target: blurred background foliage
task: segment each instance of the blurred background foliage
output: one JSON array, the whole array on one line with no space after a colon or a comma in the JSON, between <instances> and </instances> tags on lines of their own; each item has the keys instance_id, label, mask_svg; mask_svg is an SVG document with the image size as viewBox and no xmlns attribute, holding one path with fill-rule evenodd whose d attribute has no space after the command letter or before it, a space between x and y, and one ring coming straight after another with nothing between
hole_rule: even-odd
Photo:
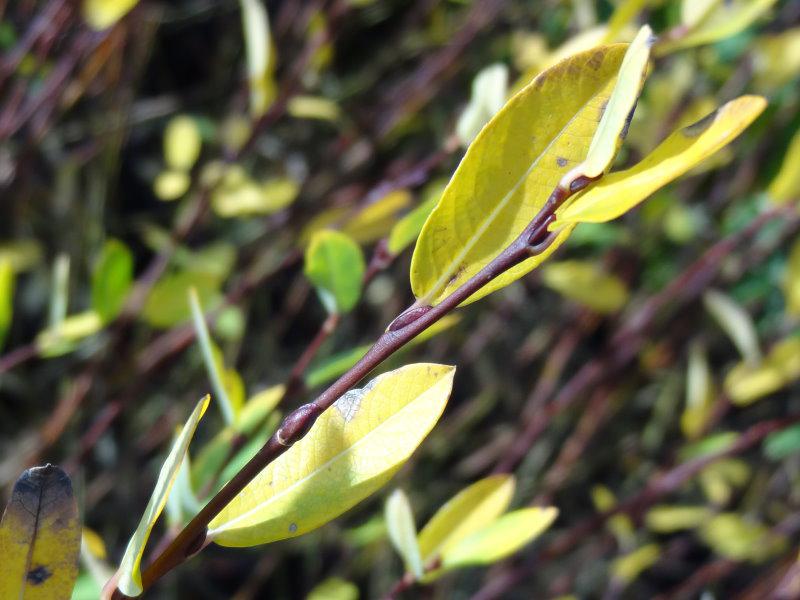
<instances>
[{"instance_id":1,"label":"blurred background foliage","mask_svg":"<svg viewBox=\"0 0 800 600\"><path fill-rule=\"evenodd\" d=\"M176 428L207 390L216 398L192 445L192 464L168 513L167 527L177 527L264 442L284 413L351 365L412 298L408 283L410 247L470 139L513 91L562 57L607 41L630 40L638 23L648 22L663 39L618 164L633 164L669 133L744 92L766 95L770 107L739 141L617 222L580 226L556 256L523 280L451 316L383 370L416 360L459 365L455 388L445 416L393 483L407 492L419 525L460 489L488 474L514 472L517 482L511 507L552 503L560 516L537 542L492 568L460 570L408 595L436 598L674 597L763 598L776 591L797 598L800 489L800 220L794 207L800 199L800 2L639 0L336 0L124 2L45 0L0 1L0 344L0 484L6 492L23 468L46 460L64 465L73 479L87 528L76 598L96 597L106 566L117 563L144 507ZM382 506L387 490L310 535L264 547L235 550L210 547L161 583L154 596L204 598L373 598L386 593L403 572L386 534ZM207 340L196 343L203 310L209 321Z\"/></svg>"}]
</instances>

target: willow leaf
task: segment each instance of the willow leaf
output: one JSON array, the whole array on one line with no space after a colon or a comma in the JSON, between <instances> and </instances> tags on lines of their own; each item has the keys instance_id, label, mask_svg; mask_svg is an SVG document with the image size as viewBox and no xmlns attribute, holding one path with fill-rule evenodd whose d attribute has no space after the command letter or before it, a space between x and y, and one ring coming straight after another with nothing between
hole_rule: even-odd
<instances>
[{"instance_id":1,"label":"willow leaf","mask_svg":"<svg viewBox=\"0 0 800 600\"><path fill-rule=\"evenodd\" d=\"M573 225L580 222L604 222L617 218L645 199L657 190L685 173L735 139L766 108L766 100L758 96L743 96L726 104L697 122L673 133L656 148L653 152L632 168L607 175L598 183L579 195L574 200L557 211L557 221L551 228Z\"/></svg>"},{"instance_id":2,"label":"willow leaf","mask_svg":"<svg viewBox=\"0 0 800 600\"><path fill-rule=\"evenodd\" d=\"M465 488L444 504L428 522L419 534L419 545L425 563L457 544L466 537L488 525L500 516L508 507L515 489L515 479L509 475L495 475L483 479Z\"/></svg>"},{"instance_id":3,"label":"willow leaf","mask_svg":"<svg viewBox=\"0 0 800 600\"><path fill-rule=\"evenodd\" d=\"M48 465L26 470L16 482L0 526L0 598L34 600L57 600L69 597L78 574L78 559L80 551L81 530L77 507L69 477L58 466Z\"/></svg>"},{"instance_id":4,"label":"willow leaf","mask_svg":"<svg viewBox=\"0 0 800 600\"><path fill-rule=\"evenodd\" d=\"M140 569L143 554L150 534L164 507L197 426L209 403L211 397L205 396L196 406L174 443L162 467L151 497L139 523L127 546L120 564L118 588L125 595L133 597L140 595L143 590Z\"/></svg>"},{"instance_id":5,"label":"willow leaf","mask_svg":"<svg viewBox=\"0 0 800 600\"><path fill-rule=\"evenodd\" d=\"M585 159L592 138L613 90L627 45L617 44L597 48L572 56L540 74L505 105L483 129L468 149L439 202L424 225L414 252L411 268L411 287L422 304L436 304L485 266L517 237L544 204L565 173ZM490 282L464 303L469 303L509 284L534 268L549 256L569 235L570 228L565 228L545 252L527 260Z\"/></svg>"},{"instance_id":6,"label":"willow leaf","mask_svg":"<svg viewBox=\"0 0 800 600\"><path fill-rule=\"evenodd\" d=\"M262 471L209 525L209 538L222 546L249 546L302 535L335 518L377 490L397 471L426 436L441 415L452 387L454 367L432 364L413 364L379 376L363 388L349 391L321 415L308 434Z\"/></svg>"}]
</instances>

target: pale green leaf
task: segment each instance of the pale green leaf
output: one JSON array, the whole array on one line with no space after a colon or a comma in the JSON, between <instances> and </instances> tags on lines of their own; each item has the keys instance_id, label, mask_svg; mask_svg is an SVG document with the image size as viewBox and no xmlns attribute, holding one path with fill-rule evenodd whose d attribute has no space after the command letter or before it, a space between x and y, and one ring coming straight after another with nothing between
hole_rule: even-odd
<instances>
[{"instance_id":1,"label":"pale green leaf","mask_svg":"<svg viewBox=\"0 0 800 600\"><path fill-rule=\"evenodd\" d=\"M87 23L93 28L97 30L105 29L111 26L128 13L132 8L138 4L138 0L83 0L83 16Z\"/></svg>"},{"instance_id":2,"label":"pale green leaf","mask_svg":"<svg viewBox=\"0 0 800 600\"><path fill-rule=\"evenodd\" d=\"M426 189L423 201L415 208L396 222L389 235L387 247L391 254L397 255L416 240L426 220L439 201L444 190L444 185L437 184Z\"/></svg>"},{"instance_id":3,"label":"pale green leaf","mask_svg":"<svg viewBox=\"0 0 800 600\"><path fill-rule=\"evenodd\" d=\"M389 537L394 547L403 560L406 569L414 575L417 580L421 579L423 575L423 565L417 538L413 512L409 501L403 490L397 489L388 497L385 506L385 518Z\"/></svg>"},{"instance_id":4,"label":"pale green leaf","mask_svg":"<svg viewBox=\"0 0 800 600\"><path fill-rule=\"evenodd\" d=\"M238 414L228 394L228 388L225 384L225 378L224 367L215 355L212 341L207 326L205 318L196 289L190 288L188 295L196 336L201 349L205 365L223 416L227 425L233 424Z\"/></svg>"},{"instance_id":5,"label":"pale green leaf","mask_svg":"<svg viewBox=\"0 0 800 600\"><path fill-rule=\"evenodd\" d=\"M673 533L677 531L688 529L693 529L701 525L713 514L710 508L705 506L676 506L660 505L652 507L647 513L645 519L646 526L652 531L659 533Z\"/></svg>"},{"instance_id":6,"label":"pale green leaf","mask_svg":"<svg viewBox=\"0 0 800 600\"><path fill-rule=\"evenodd\" d=\"M268 14L261 0L240 0L245 45L246 51L248 80L250 88L250 112L253 117L258 117L264 114L275 97L276 91L272 72L275 62L272 53L272 42Z\"/></svg>"},{"instance_id":7,"label":"pale green leaf","mask_svg":"<svg viewBox=\"0 0 800 600\"><path fill-rule=\"evenodd\" d=\"M766 107L766 100L757 96L743 96L724 105L716 111L694 124L674 132L649 155L636 165L627 170L611 173L557 211L557 219L551 229L581 222L604 222L617 218L634 207L657 190L685 173L735 139Z\"/></svg>"},{"instance_id":8,"label":"pale green leaf","mask_svg":"<svg viewBox=\"0 0 800 600\"><path fill-rule=\"evenodd\" d=\"M733 404L740 406L748 405L762 398L779 390L800 378L800 338L793 336L780 341L774 345L763 361L754 363L743 361L734 366L727 374L724 383L725 392L730 398Z\"/></svg>"},{"instance_id":9,"label":"pale green leaf","mask_svg":"<svg viewBox=\"0 0 800 600\"><path fill-rule=\"evenodd\" d=\"M683 434L689 439L696 439L700 436L713 412L713 402L715 394L715 388L705 349L701 345L694 343L689 347L689 353L686 383L686 406L681 415L680 423Z\"/></svg>"},{"instance_id":10,"label":"pale green leaf","mask_svg":"<svg viewBox=\"0 0 800 600\"><path fill-rule=\"evenodd\" d=\"M779 204L800 201L800 129L794 135L787 150L779 171L777 175L770 184L768 190L768 194L771 200Z\"/></svg>"},{"instance_id":11,"label":"pale green leaf","mask_svg":"<svg viewBox=\"0 0 800 600\"><path fill-rule=\"evenodd\" d=\"M594 261L567 260L569 261L549 262L542 269L542 282L549 287L557 291L566 297L584 305L599 313L612 313L617 311L625 305L628 299L628 289L624 282L613 274L605 273Z\"/></svg>"},{"instance_id":12,"label":"pale green leaf","mask_svg":"<svg viewBox=\"0 0 800 600\"><path fill-rule=\"evenodd\" d=\"M426 563L457 545L465 538L495 521L508 507L515 489L515 478L509 475L494 475L481 480L463 489L440 508L428 522L419 534L419 545L424 562Z\"/></svg>"},{"instance_id":13,"label":"pale green leaf","mask_svg":"<svg viewBox=\"0 0 800 600\"><path fill-rule=\"evenodd\" d=\"M787 540L783 537L772 532L762 524L732 512L717 515L707 521L700 530L701 539L721 556L739 561L761 562L779 553L785 549Z\"/></svg>"},{"instance_id":14,"label":"pale green leaf","mask_svg":"<svg viewBox=\"0 0 800 600\"><path fill-rule=\"evenodd\" d=\"M636 579L640 573L656 563L661 553L659 544L648 544L614 560L612 564L611 570L615 578L629 584Z\"/></svg>"},{"instance_id":15,"label":"pale green leaf","mask_svg":"<svg viewBox=\"0 0 800 600\"><path fill-rule=\"evenodd\" d=\"M187 320L191 318L191 309L186 300L189 289L195 288L202 304L213 308L218 300L221 281L219 274L205 271L191 271L187 270L164 276L153 286L146 300L141 316L149 325L158 328L167 328Z\"/></svg>"},{"instance_id":16,"label":"pale green leaf","mask_svg":"<svg viewBox=\"0 0 800 600\"><path fill-rule=\"evenodd\" d=\"M609 43L619 41L619 34L635 19L636 15L652 2L652 0L620 0L617 4L607 24L607 31L603 43Z\"/></svg>"},{"instance_id":17,"label":"pale green leaf","mask_svg":"<svg viewBox=\"0 0 800 600\"><path fill-rule=\"evenodd\" d=\"M2 348L11 325L13 313L13 302L15 275L11 262L8 258L0 257L0 348Z\"/></svg>"},{"instance_id":18,"label":"pale green leaf","mask_svg":"<svg viewBox=\"0 0 800 600\"><path fill-rule=\"evenodd\" d=\"M104 244L99 257L93 268L91 284L91 297L93 310L98 313L105 323L117 316L123 307L132 283L133 273L133 255L125 244L117 240L111 239Z\"/></svg>"},{"instance_id":19,"label":"pale green leaf","mask_svg":"<svg viewBox=\"0 0 800 600\"><path fill-rule=\"evenodd\" d=\"M164 135L163 148L165 162L172 171L188 171L193 167L200 154L202 146L202 138L198 124L191 116L181 115L172 118L167 124Z\"/></svg>"},{"instance_id":20,"label":"pale green leaf","mask_svg":"<svg viewBox=\"0 0 800 600\"><path fill-rule=\"evenodd\" d=\"M323 581L312 589L305 600L359 600L359 591L357 586L353 583L337 577L332 577Z\"/></svg>"},{"instance_id":21,"label":"pale green leaf","mask_svg":"<svg viewBox=\"0 0 800 600\"><path fill-rule=\"evenodd\" d=\"M722 0L682 0L681 7L681 23L685 26L691 28L695 27L701 22L719 5L724 1Z\"/></svg>"},{"instance_id":22,"label":"pale green leaf","mask_svg":"<svg viewBox=\"0 0 800 600\"><path fill-rule=\"evenodd\" d=\"M173 443L172 447L164 462L151 497L137 528L130 540L120 564L118 589L128 596L135 597L142 593L142 585L140 567L146 544L150 534L167 501L168 496L177 476L192 437L210 401L210 397L206 396L198 403L178 436Z\"/></svg>"},{"instance_id":23,"label":"pale green leaf","mask_svg":"<svg viewBox=\"0 0 800 600\"><path fill-rule=\"evenodd\" d=\"M356 305L360 297L363 277L366 267L360 247L346 234L331 230L323 230L314 234L305 254L304 273L315 287L322 303L329 313L346 313Z\"/></svg>"},{"instance_id":24,"label":"pale green leaf","mask_svg":"<svg viewBox=\"0 0 800 600\"><path fill-rule=\"evenodd\" d=\"M793 243L790 249L784 274L782 284L786 307L786 312L793 317L800 317L800 239ZM798 164L798 171L800 171L800 164ZM800 159L800 153L797 158ZM800 151L800 144L798 148Z\"/></svg>"},{"instance_id":25,"label":"pale green leaf","mask_svg":"<svg viewBox=\"0 0 800 600\"><path fill-rule=\"evenodd\" d=\"M730 297L716 290L710 290L703 295L703 300L705 307L725 332L737 348L744 360L752 364L759 362L762 355L755 326L749 314Z\"/></svg>"},{"instance_id":26,"label":"pale green leaf","mask_svg":"<svg viewBox=\"0 0 800 600\"><path fill-rule=\"evenodd\" d=\"M590 142L613 90L627 45L620 44L597 48L572 56L541 74L507 103L484 128L468 149L439 202L425 223L416 246L411 265L411 283L414 294L421 304L436 304L485 266L515 240L541 208L566 173L585 159ZM569 235L572 227L566 227L545 252L526 260L493 280L466 301L471 302L511 283L543 262Z\"/></svg>"},{"instance_id":27,"label":"pale green leaf","mask_svg":"<svg viewBox=\"0 0 800 600\"><path fill-rule=\"evenodd\" d=\"M697 8L693 9L689 14L694 23L687 34L678 36L673 40L668 40L656 47L657 53L661 55L678 50L717 42L736 35L751 25L774 5L777 0L718 0L709 2L708 0L687 0L687 3L696 4ZM708 4L714 4L708 11L704 10Z\"/></svg>"},{"instance_id":28,"label":"pale green leaf","mask_svg":"<svg viewBox=\"0 0 800 600\"><path fill-rule=\"evenodd\" d=\"M606 105L601 119L595 132L585 160L565 176L567 183L581 175L593 178L600 176L609 168L618 151L621 144L624 139L645 80L651 47L655 41L652 29L646 25L641 28L633 41L629 46L622 62L614 89Z\"/></svg>"},{"instance_id":29,"label":"pale green leaf","mask_svg":"<svg viewBox=\"0 0 800 600\"><path fill-rule=\"evenodd\" d=\"M302 535L332 520L380 488L405 462L435 424L444 408L452 386L454 367L416 363L379 376L363 388L349 391L321 415L308 434L263 470L210 524L209 538L222 546L249 546Z\"/></svg>"},{"instance_id":30,"label":"pale green leaf","mask_svg":"<svg viewBox=\"0 0 800 600\"><path fill-rule=\"evenodd\" d=\"M184 195L188 190L191 184L191 179L188 173L184 171L164 170L155 179L153 185L153 192L160 200L167 201L176 200Z\"/></svg>"},{"instance_id":31,"label":"pale green leaf","mask_svg":"<svg viewBox=\"0 0 800 600\"><path fill-rule=\"evenodd\" d=\"M291 98L287 104L287 110L288 114L296 118L305 119L313 119L326 121L337 122L341 117L341 112L338 105L334 102L323 97L315 96L299 95Z\"/></svg>"},{"instance_id":32,"label":"pale green leaf","mask_svg":"<svg viewBox=\"0 0 800 600\"><path fill-rule=\"evenodd\" d=\"M456 134L464 147L468 146L486 124L503 106L506 100L508 88L508 68L503 64L497 64L489 65L477 73L473 81L470 102L460 116L456 125Z\"/></svg>"},{"instance_id":33,"label":"pale green leaf","mask_svg":"<svg viewBox=\"0 0 800 600\"><path fill-rule=\"evenodd\" d=\"M442 568L446 570L473 565L485 565L499 561L520 549L537 537L553 523L559 513L555 507L542 508L534 507L513 511L502 516L487 526L473 533L451 548L442 555Z\"/></svg>"},{"instance_id":34,"label":"pale green leaf","mask_svg":"<svg viewBox=\"0 0 800 600\"><path fill-rule=\"evenodd\" d=\"M398 215L411 205L413 198L409 190L400 188L392 191L363 208L351 218L346 221L340 230L360 244L370 243L386 236L391 230L398 219ZM345 214L332 212L333 221L339 221Z\"/></svg>"}]
</instances>

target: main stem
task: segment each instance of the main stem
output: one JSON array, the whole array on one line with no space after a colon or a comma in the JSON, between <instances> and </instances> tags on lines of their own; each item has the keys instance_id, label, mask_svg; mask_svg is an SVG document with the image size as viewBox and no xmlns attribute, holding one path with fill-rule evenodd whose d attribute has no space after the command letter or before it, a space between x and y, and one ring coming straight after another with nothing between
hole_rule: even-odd
<instances>
[{"instance_id":1,"label":"main stem","mask_svg":"<svg viewBox=\"0 0 800 600\"><path fill-rule=\"evenodd\" d=\"M349 370L312 402L301 406L286 417L281 426L250 461L222 488L142 573L144 590L204 546L208 524L268 465L280 456L309 431L318 417L338 399L386 359L497 277L528 258L543 253L558 234L548 231L548 227L554 220L555 210L570 196L587 186L592 181L581 176L566 187L558 185L539 212L517 238L494 259L434 307L413 305L395 319L367 353ZM116 589L113 598L122 598L121 593Z\"/></svg>"}]
</instances>

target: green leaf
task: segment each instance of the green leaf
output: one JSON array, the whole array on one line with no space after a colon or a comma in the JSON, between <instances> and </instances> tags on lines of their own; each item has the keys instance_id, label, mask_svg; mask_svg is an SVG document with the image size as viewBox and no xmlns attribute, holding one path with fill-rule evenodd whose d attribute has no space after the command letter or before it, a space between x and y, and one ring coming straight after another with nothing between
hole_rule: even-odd
<instances>
[{"instance_id":1,"label":"green leaf","mask_svg":"<svg viewBox=\"0 0 800 600\"><path fill-rule=\"evenodd\" d=\"M0 598L13 599L47 600L69 597L78 575L78 559L80 551L81 529L77 506L69 476L57 466L49 465L27 469L15 484L0 525Z\"/></svg>"},{"instance_id":2,"label":"green leaf","mask_svg":"<svg viewBox=\"0 0 800 600\"><path fill-rule=\"evenodd\" d=\"M732 432L721 432L709 435L699 441L688 444L681 448L679 455L680 461L685 461L705 456L726 450L735 443L740 434Z\"/></svg>"},{"instance_id":3,"label":"green leaf","mask_svg":"<svg viewBox=\"0 0 800 600\"><path fill-rule=\"evenodd\" d=\"M349 391L320 416L308 434L262 471L210 524L209 538L222 546L249 546L302 535L332 520L380 488L405 462L435 424L444 408L452 386L454 367L416 363L379 376L363 388Z\"/></svg>"},{"instance_id":4,"label":"green leaf","mask_svg":"<svg viewBox=\"0 0 800 600\"><path fill-rule=\"evenodd\" d=\"M0 257L0 348L2 348L12 323L13 309L13 301L15 276L11 261L5 257Z\"/></svg>"},{"instance_id":5,"label":"green leaf","mask_svg":"<svg viewBox=\"0 0 800 600\"><path fill-rule=\"evenodd\" d=\"M188 171L192 168L199 157L202 147L202 137L198 124L192 117L185 115L179 115L171 119L167 124L164 135L164 160L171 171Z\"/></svg>"},{"instance_id":6,"label":"green leaf","mask_svg":"<svg viewBox=\"0 0 800 600\"><path fill-rule=\"evenodd\" d=\"M786 307L786 312L793 317L800 317L800 240L796 240L792 245L790 249L782 284ZM798 171L800 171L800 153L798 153Z\"/></svg>"},{"instance_id":7,"label":"green leaf","mask_svg":"<svg viewBox=\"0 0 800 600\"><path fill-rule=\"evenodd\" d=\"M648 544L614 560L611 569L614 578L622 581L627 584L632 582L645 570L657 562L661 554L660 546L657 544Z\"/></svg>"},{"instance_id":8,"label":"green leaf","mask_svg":"<svg viewBox=\"0 0 800 600\"><path fill-rule=\"evenodd\" d=\"M779 431L775 432L768 435L763 444L763 451L765 455L774 460L780 460L797 452L800 451L800 423Z\"/></svg>"},{"instance_id":9,"label":"green leaf","mask_svg":"<svg viewBox=\"0 0 800 600\"><path fill-rule=\"evenodd\" d=\"M704 430L705 426L712 414L715 395L715 388L705 349L698 344L694 343L690 346L686 382L686 407L681 415L680 423L683 434L690 440L697 439Z\"/></svg>"},{"instance_id":10,"label":"green leaf","mask_svg":"<svg viewBox=\"0 0 800 600\"><path fill-rule=\"evenodd\" d=\"M794 134L785 155L779 171L777 175L770 184L768 190L768 194L771 200L779 204L800 200L800 130Z\"/></svg>"},{"instance_id":11,"label":"green leaf","mask_svg":"<svg viewBox=\"0 0 800 600\"><path fill-rule=\"evenodd\" d=\"M627 45L619 44L598 48L572 56L536 77L529 85L509 100L471 144L438 204L425 223L416 246L411 265L411 286L418 301L426 306L436 304L470 278L499 254L522 232L569 170L584 160L606 103L611 96ZM568 237L571 228L567 226L544 253L528 259L490 282L464 303L469 303L507 285L539 265Z\"/></svg>"},{"instance_id":12,"label":"green leaf","mask_svg":"<svg viewBox=\"0 0 800 600\"><path fill-rule=\"evenodd\" d=\"M696 123L675 132L665 140L649 155L634 167L607 175L599 182L580 194L557 211L557 221L551 226L552 230L582 222L603 222L615 219L631 209L660 188L682 175L735 139L766 107L766 100L757 96L744 96L728 103Z\"/></svg>"},{"instance_id":13,"label":"green leaf","mask_svg":"<svg viewBox=\"0 0 800 600\"><path fill-rule=\"evenodd\" d=\"M253 117L259 117L265 113L274 99L277 93L273 75L275 64L268 14L261 0L240 0L244 38L247 58L247 69L250 92L250 112Z\"/></svg>"},{"instance_id":14,"label":"green leaf","mask_svg":"<svg viewBox=\"0 0 800 600\"><path fill-rule=\"evenodd\" d=\"M231 425L236 420L237 411L229 396L226 381L226 376L219 351L214 348L206 323L205 316L203 312L197 292L194 288L190 288L188 295L196 336L201 349L205 365L220 407L222 414L227 425Z\"/></svg>"},{"instance_id":15,"label":"green leaf","mask_svg":"<svg viewBox=\"0 0 800 600\"><path fill-rule=\"evenodd\" d=\"M346 313L356 305L360 297L363 277L366 267L360 247L350 238L343 233L331 230L323 230L314 234L306 251L304 273L315 287L324 306L329 313Z\"/></svg>"},{"instance_id":16,"label":"green leaf","mask_svg":"<svg viewBox=\"0 0 800 600\"><path fill-rule=\"evenodd\" d=\"M400 214L410 206L413 198L409 190L400 188L392 191L363 208L351 218L347 219L340 230L360 244L367 244L387 236L398 219ZM347 207L333 207L330 214L326 217L326 213L320 213L319 217L333 218L329 224L336 222L348 215ZM336 212L337 209L345 209L343 213Z\"/></svg>"},{"instance_id":17,"label":"green leaf","mask_svg":"<svg viewBox=\"0 0 800 600\"><path fill-rule=\"evenodd\" d=\"M305 600L358 600L359 596L359 591L357 586L353 583L337 577L332 577L323 581L312 589Z\"/></svg>"},{"instance_id":18,"label":"green leaf","mask_svg":"<svg viewBox=\"0 0 800 600\"><path fill-rule=\"evenodd\" d=\"M94 266L91 285L91 304L94 311L98 313L104 322L108 322L116 317L123 307L132 283L133 275L133 255L126 245L119 241L111 239L105 243L98 259Z\"/></svg>"},{"instance_id":19,"label":"green leaf","mask_svg":"<svg viewBox=\"0 0 800 600\"><path fill-rule=\"evenodd\" d=\"M629 294L627 287L623 281L612 274L605 273L594 261L588 261L568 260L570 261L549 262L543 267L542 274L543 283L566 297L582 304L599 313L612 313L618 311L627 303Z\"/></svg>"},{"instance_id":20,"label":"green leaf","mask_svg":"<svg viewBox=\"0 0 800 600\"><path fill-rule=\"evenodd\" d=\"M428 522L419 534L419 545L424 563L428 563L437 556L451 549L465 538L495 521L508 507L515 489L515 478L509 475L495 475L480 480L462 490L442 506Z\"/></svg>"},{"instance_id":21,"label":"green leaf","mask_svg":"<svg viewBox=\"0 0 800 600\"><path fill-rule=\"evenodd\" d=\"M133 597L140 595L143 591L141 578L140 567L146 544L150 534L167 501L167 498L176 479L180 468L198 424L209 404L211 397L205 396L196 406L180 433L173 443L171 450L164 462L151 497L139 523L127 546L119 568L118 589L126 595Z\"/></svg>"},{"instance_id":22,"label":"green leaf","mask_svg":"<svg viewBox=\"0 0 800 600\"><path fill-rule=\"evenodd\" d=\"M49 357L58 356L73 350L77 343L101 331L103 326L102 318L95 311L87 311L82 313L75 314L63 319L54 327L48 328L37 335L35 342L39 352L44 356Z\"/></svg>"},{"instance_id":23,"label":"green leaf","mask_svg":"<svg viewBox=\"0 0 800 600\"><path fill-rule=\"evenodd\" d=\"M674 506L660 505L654 507L648 511L645 520L646 526L652 531L659 533L671 533L682 530L689 529L693 529L703 524L713 514L710 508L705 506Z\"/></svg>"},{"instance_id":24,"label":"green leaf","mask_svg":"<svg viewBox=\"0 0 800 600\"><path fill-rule=\"evenodd\" d=\"M690 27L689 32L672 40L666 40L656 48L658 54L661 55L683 49L701 45L711 44L733 36L744 30L752 24L775 4L776 0L687 0L683 6L694 6L691 11L684 11L684 20Z\"/></svg>"},{"instance_id":25,"label":"green leaf","mask_svg":"<svg viewBox=\"0 0 800 600\"><path fill-rule=\"evenodd\" d=\"M508 68L503 64L499 63L483 68L475 77L472 84L472 95L469 103L458 119L456 127L456 134L464 147L468 146L486 124L503 106L506 100L508 88Z\"/></svg>"},{"instance_id":26,"label":"green leaf","mask_svg":"<svg viewBox=\"0 0 800 600\"><path fill-rule=\"evenodd\" d=\"M509 512L492 523L467 537L444 553L442 557L442 569L446 570L473 565L485 565L499 561L520 549L537 537L553 523L559 513L555 507L542 508L534 507Z\"/></svg>"},{"instance_id":27,"label":"green leaf","mask_svg":"<svg viewBox=\"0 0 800 600\"><path fill-rule=\"evenodd\" d=\"M152 288L145 302L141 315L144 320L150 325L157 328L167 328L183 322L191 318L191 309L186 300L189 290L194 287L203 306L213 307L219 299L219 289L222 281L219 275L206 272L188 270L165 275Z\"/></svg>"},{"instance_id":28,"label":"green leaf","mask_svg":"<svg viewBox=\"0 0 800 600\"><path fill-rule=\"evenodd\" d=\"M622 62L614 89L606 105L590 146L585 160L566 176L566 181L570 182L579 176L597 177L603 174L611 165L624 139L645 80L649 61L650 49L655 40L651 28L645 24L628 48Z\"/></svg>"},{"instance_id":29,"label":"green leaf","mask_svg":"<svg viewBox=\"0 0 800 600\"><path fill-rule=\"evenodd\" d=\"M771 532L768 528L761 524L735 513L730 512L717 515L707 521L700 530L701 537L705 543L721 556L739 561L762 562L782 551L786 546L786 539Z\"/></svg>"},{"instance_id":30,"label":"green leaf","mask_svg":"<svg viewBox=\"0 0 800 600\"><path fill-rule=\"evenodd\" d=\"M403 560L406 569L414 575L417 580L421 579L423 575L423 565L418 543L413 513L409 500L402 490L396 489L388 498L385 505L385 518L389 537L395 549Z\"/></svg>"},{"instance_id":31,"label":"green leaf","mask_svg":"<svg viewBox=\"0 0 800 600\"><path fill-rule=\"evenodd\" d=\"M739 351L745 361L754 364L760 361L762 355L755 326L749 314L729 296L715 290L710 290L703 295L703 300L705 307L723 329Z\"/></svg>"},{"instance_id":32,"label":"green leaf","mask_svg":"<svg viewBox=\"0 0 800 600\"><path fill-rule=\"evenodd\" d=\"M439 201L444 190L444 184L428 188L424 194L424 199L419 205L395 223L391 230L388 240L388 249L391 254L396 255L400 254L403 250L417 239L426 220Z\"/></svg>"},{"instance_id":33,"label":"green leaf","mask_svg":"<svg viewBox=\"0 0 800 600\"><path fill-rule=\"evenodd\" d=\"M305 383L308 388L314 388L334 379L345 372L363 357L370 348L372 344L367 344L340 352L310 367L305 377Z\"/></svg>"}]
</instances>

